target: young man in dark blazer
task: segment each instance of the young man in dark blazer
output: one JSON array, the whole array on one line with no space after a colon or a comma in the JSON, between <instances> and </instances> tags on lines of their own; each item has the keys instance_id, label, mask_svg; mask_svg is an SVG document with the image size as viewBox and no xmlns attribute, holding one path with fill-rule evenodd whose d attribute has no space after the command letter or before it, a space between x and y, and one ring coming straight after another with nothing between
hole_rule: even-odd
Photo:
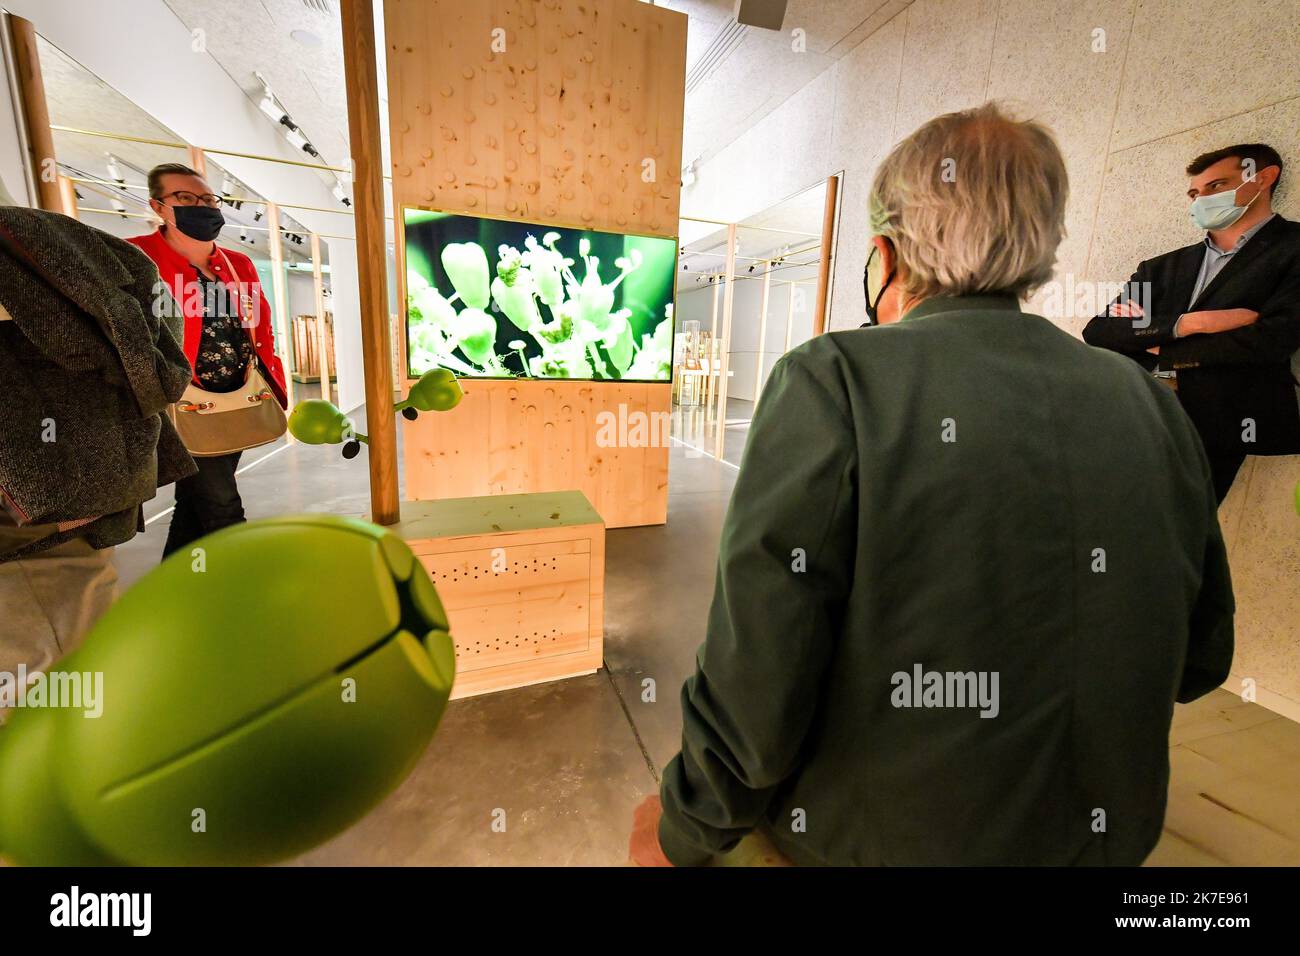
<instances>
[{"instance_id":1,"label":"young man in dark blazer","mask_svg":"<svg viewBox=\"0 0 1300 956\"><path fill-rule=\"evenodd\" d=\"M1187 168L1191 218L1205 233L1202 241L1140 263L1126 291L1102 314L1092 319L1082 334L1087 343L1127 354L1148 368L1174 374L1181 403L1192 419L1209 455L1218 500L1223 501L1246 455L1300 454L1300 411L1294 360L1300 348L1300 224L1277 215L1271 206L1284 165L1276 151L1264 144L1239 144L1199 156Z\"/></svg>"}]
</instances>

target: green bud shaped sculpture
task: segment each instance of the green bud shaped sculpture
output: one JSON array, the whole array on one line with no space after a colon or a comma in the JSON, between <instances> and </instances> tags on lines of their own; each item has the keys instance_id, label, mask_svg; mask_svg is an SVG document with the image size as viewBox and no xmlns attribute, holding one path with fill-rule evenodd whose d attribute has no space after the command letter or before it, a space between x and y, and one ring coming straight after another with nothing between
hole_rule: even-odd
<instances>
[{"instance_id":1,"label":"green bud shaped sculpture","mask_svg":"<svg viewBox=\"0 0 1300 956\"><path fill-rule=\"evenodd\" d=\"M97 719L78 709L17 709L0 734L0 857L31 865L248 865L289 859L333 837L361 818L406 777L424 752L444 711L454 680L455 654L444 610L428 574L402 539L375 525L337 516L309 515L255 521L224 529L171 556L125 593L96 624L83 645L49 675L102 674L102 708Z\"/></svg>"},{"instance_id":2,"label":"green bud shaped sculpture","mask_svg":"<svg viewBox=\"0 0 1300 956\"><path fill-rule=\"evenodd\" d=\"M331 402L321 399L309 399L296 404L288 419L288 430L297 440L307 444L337 444L354 436L355 430L352 420L346 416Z\"/></svg>"},{"instance_id":3,"label":"green bud shaped sculpture","mask_svg":"<svg viewBox=\"0 0 1300 956\"><path fill-rule=\"evenodd\" d=\"M407 398L394 405L395 409L402 412L406 418L413 418L416 411L448 411L457 406L464 396L459 382L453 373L448 370L439 368L428 371L409 389Z\"/></svg>"}]
</instances>

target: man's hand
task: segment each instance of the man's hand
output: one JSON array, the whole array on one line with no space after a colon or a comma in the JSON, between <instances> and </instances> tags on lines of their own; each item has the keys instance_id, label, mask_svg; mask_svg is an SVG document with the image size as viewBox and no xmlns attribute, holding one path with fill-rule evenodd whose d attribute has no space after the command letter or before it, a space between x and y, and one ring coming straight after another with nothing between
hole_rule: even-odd
<instances>
[{"instance_id":1,"label":"man's hand","mask_svg":"<svg viewBox=\"0 0 1300 956\"><path fill-rule=\"evenodd\" d=\"M633 827L629 843L629 858L633 864L644 867L669 867L674 866L664 854L659 844L658 833L659 822L662 815L662 805L658 794L646 797L637 807L634 812Z\"/></svg>"},{"instance_id":2,"label":"man's hand","mask_svg":"<svg viewBox=\"0 0 1300 956\"><path fill-rule=\"evenodd\" d=\"M1227 331L1250 325L1256 322L1259 316L1258 312L1243 308L1216 310L1206 310L1184 313L1175 325L1175 336L1180 338L1195 334L1210 334Z\"/></svg>"},{"instance_id":3,"label":"man's hand","mask_svg":"<svg viewBox=\"0 0 1300 956\"><path fill-rule=\"evenodd\" d=\"M1144 311L1138 303L1131 300L1114 303L1108 307L1107 314L1112 317L1135 318L1139 318L1144 316Z\"/></svg>"}]
</instances>

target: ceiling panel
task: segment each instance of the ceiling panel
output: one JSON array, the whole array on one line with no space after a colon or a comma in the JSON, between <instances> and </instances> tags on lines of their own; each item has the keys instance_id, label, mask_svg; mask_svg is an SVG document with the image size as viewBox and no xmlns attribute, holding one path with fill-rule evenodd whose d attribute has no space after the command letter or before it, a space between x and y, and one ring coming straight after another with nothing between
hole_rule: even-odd
<instances>
[{"instance_id":1,"label":"ceiling panel","mask_svg":"<svg viewBox=\"0 0 1300 956\"><path fill-rule=\"evenodd\" d=\"M51 43L38 36L38 47L51 125L106 132L166 142L179 142L179 136ZM189 162L186 149L144 144L60 131L54 131L55 151L63 174L77 178L111 180L109 155L113 156L119 177L129 186L144 187L149 169L163 162ZM240 240L241 226L265 226L264 217L255 217L261 206L246 202L242 207L223 210L230 225L223 234L223 241L258 257L268 257L267 234L253 229L244 230L249 240ZM122 189L101 184L75 183L83 209L111 209L115 198L131 213L148 213L145 189ZM86 212L82 215L88 223L122 238L141 234L152 227L149 220ZM208 179L214 190L221 190L226 175L220 163L209 157ZM290 242L284 248L291 262L309 257L308 246ZM230 181L231 195L263 199L238 180ZM283 225L290 230L302 228L291 216L283 215Z\"/></svg>"}]
</instances>

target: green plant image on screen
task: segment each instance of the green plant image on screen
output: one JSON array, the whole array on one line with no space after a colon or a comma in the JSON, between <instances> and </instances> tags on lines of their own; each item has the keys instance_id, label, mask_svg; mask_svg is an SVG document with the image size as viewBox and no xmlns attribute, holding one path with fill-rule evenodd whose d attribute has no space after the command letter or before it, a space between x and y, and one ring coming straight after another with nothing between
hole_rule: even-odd
<instances>
[{"instance_id":1,"label":"green plant image on screen","mask_svg":"<svg viewBox=\"0 0 1300 956\"><path fill-rule=\"evenodd\" d=\"M556 378L635 381L669 381L672 369L673 321L677 242L673 239L582 230L405 208L404 215L408 372L412 378L438 366L462 376Z\"/></svg>"}]
</instances>

